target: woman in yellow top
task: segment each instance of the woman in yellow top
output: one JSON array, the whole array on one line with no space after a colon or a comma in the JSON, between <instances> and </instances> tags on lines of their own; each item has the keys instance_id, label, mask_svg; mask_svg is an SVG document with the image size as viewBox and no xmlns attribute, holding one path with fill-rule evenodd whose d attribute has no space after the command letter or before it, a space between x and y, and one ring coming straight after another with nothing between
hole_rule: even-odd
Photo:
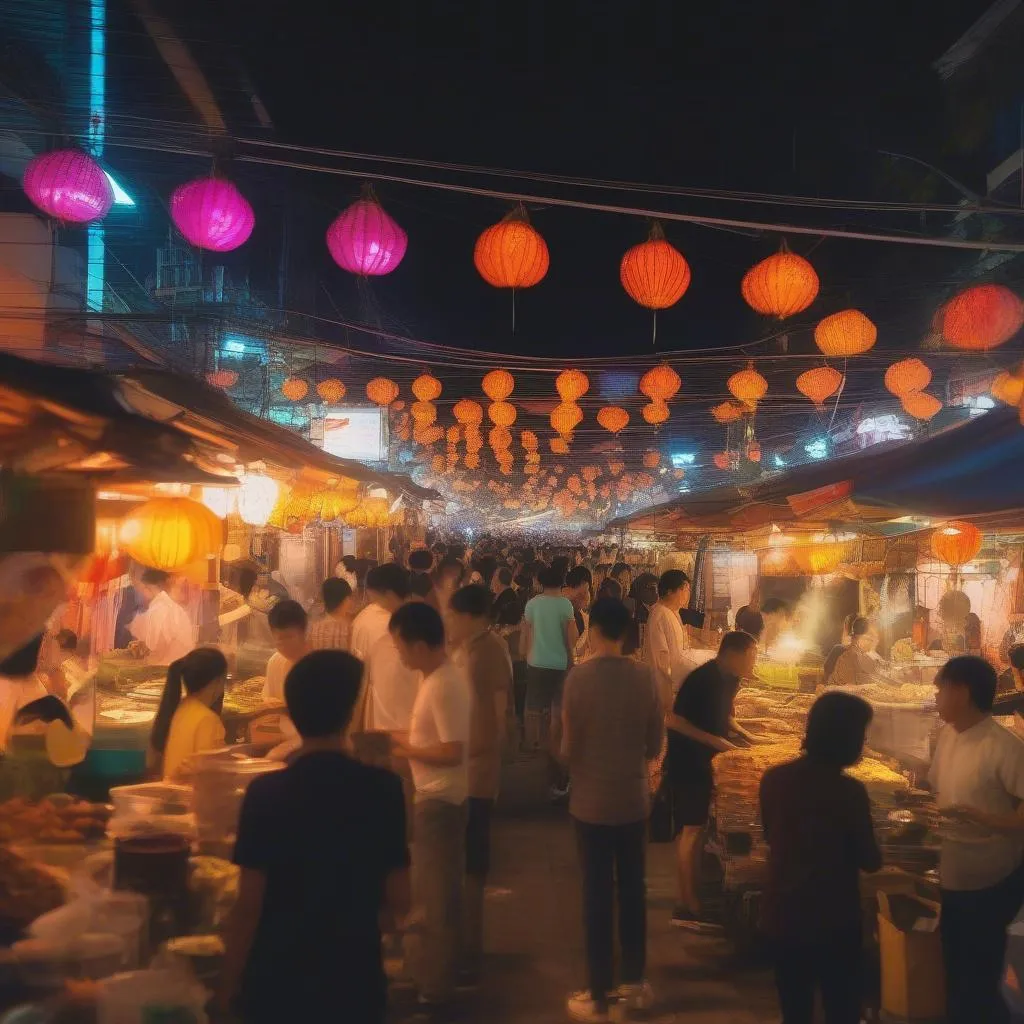
<instances>
[{"instance_id":1,"label":"woman in yellow top","mask_svg":"<svg viewBox=\"0 0 1024 1024\"><path fill-rule=\"evenodd\" d=\"M199 647L170 665L164 689L151 734L151 757L156 764L162 756L164 780L172 781L186 773L186 763L193 754L225 746L225 729L219 713L222 704L228 665L224 656L217 648Z\"/></svg>"}]
</instances>

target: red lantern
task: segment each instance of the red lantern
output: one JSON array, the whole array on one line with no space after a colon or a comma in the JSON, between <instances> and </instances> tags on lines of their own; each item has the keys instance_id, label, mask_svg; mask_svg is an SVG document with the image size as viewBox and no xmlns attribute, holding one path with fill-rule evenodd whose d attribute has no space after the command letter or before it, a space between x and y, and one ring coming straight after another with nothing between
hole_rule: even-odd
<instances>
[{"instance_id":1,"label":"red lantern","mask_svg":"<svg viewBox=\"0 0 1024 1024\"><path fill-rule=\"evenodd\" d=\"M207 380L212 386L226 390L234 386L238 380L238 372L226 369L221 369L207 374Z\"/></svg>"},{"instance_id":2,"label":"red lantern","mask_svg":"<svg viewBox=\"0 0 1024 1024\"><path fill-rule=\"evenodd\" d=\"M955 348L967 350L988 350L1002 345L1016 334L1024 322L1024 305L1014 292L1000 285L987 284L972 287L957 295L945 306L942 323L942 332L947 342Z\"/></svg>"},{"instance_id":3,"label":"red lantern","mask_svg":"<svg viewBox=\"0 0 1024 1024\"><path fill-rule=\"evenodd\" d=\"M77 150L65 149L41 154L28 163L23 175L23 188L33 203L50 216L68 223L86 223L100 219L108 213L114 201L113 189L101 166L89 156Z\"/></svg>"},{"instance_id":4,"label":"red lantern","mask_svg":"<svg viewBox=\"0 0 1024 1024\"><path fill-rule=\"evenodd\" d=\"M816 297L819 289L819 279L811 264L805 259L791 252L783 245L781 251L757 264L746 273L741 284L741 292L746 302L758 313L784 319L801 312L809 307Z\"/></svg>"},{"instance_id":5,"label":"red lantern","mask_svg":"<svg viewBox=\"0 0 1024 1024\"><path fill-rule=\"evenodd\" d=\"M197 247L218 252L232 251L242 245L250 236L254 227L255 219L252 207L231 182L216 177L206 177L193 180L176 188L171 196L170 207L171 219L186 240Z\"/></svg>"},{"instance_id":6,"label":"red lantern","mask_svg":"<svg viewBox=\"0 0 1024 1024\"><path fill-rule=\"evenodd\" d=\"M281 392L283 396L291 401L296 402L301 401L308 393L309 387L307 382L301 378L289 377L281 384Z\"/></svg>"},{"instance_id":7,"label":"red lantern","mask_svg":"<svg viewBox=\"0 0 1024 1024\"><path fill-rule=\"evenodd\" d=\"M543 279L549 269L549 254L544 238L530 225L524 206L520 204L502 220L487 229L478 237L474 250L474 262L478 271L485 281L494 287L520 289L534 286Z\"/></svg>"},{"instance_id":8,"label":"red lantern","mask_svg":"<svg viewBox=\"0 0 1024 1024\"><path fill-rule=\"evenodd\" d=\"M498 426L505 427L510 427L516 422L517 412L515 406L510 403L501 401L491 403L488 409L488 416L492 423Z\"/></svg>"},{"instance_id":9,"label":"red lantern","mask_svg":"<svg viewBox=\"0 0 1024 1024\"><path fill-rule=\"evenodd\" d=\"M637 303L651 310L666 309L678 302L685 293L691 281L691 270L682 254L666 241L660 224L654 223L648 240L629 249L622 258L620 269L620 280L627 294Z\"/></svg>"}]
</instances>

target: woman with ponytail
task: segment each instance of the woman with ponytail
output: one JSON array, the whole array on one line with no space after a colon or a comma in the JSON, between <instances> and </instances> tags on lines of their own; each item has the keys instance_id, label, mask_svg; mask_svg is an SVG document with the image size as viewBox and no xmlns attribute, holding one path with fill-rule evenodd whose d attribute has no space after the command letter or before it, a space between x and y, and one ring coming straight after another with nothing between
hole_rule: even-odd
<instances>
[{"instance_id":1,"label":"woman with ponytail","mask_svg":"<svg viewBox=\"0 0 1024 1024\"><path fill-rule=\"evenodd\" d=\"M170 781L183 774L186 762L193 754L225 746L225 729L219 714L222 703L228 665L224 655L216 648L200 646L169 666L166 682L151 734L151 757L158 765L162 757L164 779Z\"/></svg>"}]
</instances>

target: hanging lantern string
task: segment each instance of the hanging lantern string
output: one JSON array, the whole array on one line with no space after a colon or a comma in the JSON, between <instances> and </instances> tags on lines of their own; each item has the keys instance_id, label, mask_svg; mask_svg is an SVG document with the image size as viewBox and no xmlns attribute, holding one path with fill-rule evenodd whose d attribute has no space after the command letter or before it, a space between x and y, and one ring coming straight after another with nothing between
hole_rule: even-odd
<instances>
[{"instance_id":1,"label":"hanging lantern string","mask_svg":"<svg viewBox=\"0 0 1024 1024\"><path fill-rule=\"evenodd\" d=\"M848 369L848 359L844 359L843 374L843 378L835 397L835 402L829 423L828 430L831 431L833 425L837 414L841 397L846 385L848 377L847 371Z\"/></svg>"}]
</instances>

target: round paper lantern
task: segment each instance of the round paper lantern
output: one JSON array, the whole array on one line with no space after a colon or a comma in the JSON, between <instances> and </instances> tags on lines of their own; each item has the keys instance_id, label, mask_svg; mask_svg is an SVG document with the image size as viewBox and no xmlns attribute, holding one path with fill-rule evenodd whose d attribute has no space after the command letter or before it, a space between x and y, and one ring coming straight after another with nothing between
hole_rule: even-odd
<instances>
[{"instance_id":1,"label":"round paper lantern","mask_svg":"<svg viewBox=\"0 0 1024 1024\"><path fill-rule=\"evenodd\" d=\"M550 451L554 454L563 455L569 453L569 448L567 440L563 437L554 437L549 440Z\"/></svg>"},{"instance_id":2,"label":"round paper lantern","mask_svg":"<svg viewBox=\"0 0 1024 1024\"><path fill-rule=\"evenodd\" d=\"M742 418L746 411L746 407L734 401L726 401L711 408L710 412L715 421L721 424L730 424Z\"/></svg>"},{"instance_id":3,"label":"round paper lantern","mask_svg":"<svg viewBox=\"0 0 1024 1024\"><path fill-rule=\"evenodd\" d=\"M800 374L796 381L797 390L819 407L827 399L836 393L843 384L844 378L843 374L827 365L810 369Z\"/></svg>"},{"instance_id":4,"label":"round paper lantern","mask_svg":"<svg viewBox=\"0 0 1024 1024\"><path fill-rule=\"evenodd\" d=\"M620 266L620 280L627 294L637 303L649 309L656 310L669 308L681 299L690 285L691 273L686 260L665 238L661 226L656 222L652 227L648 240L629 249L623 257Z\"/></svg>"},{"instance_id":5,"label":"round paper lantern","mask_svg":"<svg viewBox=\"0 0 1024 1024\"><path fill-rule=\"evenodd\" d=\"M251 235L255 221L252 208L233 183L221 178L205 177L188 182L175 189L170 199L170 213L172 221L186 240L197 247L217 252L231 251L245 243Z\"/></svg>"},{"instance_id":6,"label":"round paper lantern","mask_svg":"<svg viewBox=\"0 0 1024 1024\"><path fill-rule=\"evenodd\" d=\"M446 461L444 456L438 455L432 456L431 467L434 472L439 474L443 473L446 467Z\"/></svg>"},{"instance_id":7,"label":"round paper lantern","mask_svg":"<svg viewBox=\"0 0 1024 1024\"><path fill-rule=\"evenodd\" d=\"M493 287L518 289L532 287L543 279L549 269L549 253L544 239L530 224L524 207L520 204L500 222L488 228L478 237L474 250L474 263L482 278Z\"/></svg>"},{"instance_id":8,"label":"round paper lantern","mask_svg":"<svg viewBox=\"0 0 1024 1024\"><path fill-rule=\"evenodd\" d=\"M478 425L482 422L483 416L483 410L480 404L475 401L467 399L461 399L454 405L452 410L454 417L458 423L465 425Z\"/></svg>"},{"instance_id":9,"label":"round paper lantern","mask_svg":"<svg viewBox=\"0 0 1024 1024\"><path fill-rule=\"evenodd\" d=\"M597 423L611 433L616 434L626 427L629 422L629 414L625 409L615 406L604 406L597 411Z\"/></svg>"},{"instance_id":10,"label":"round paper lantern","mask_svg":"<svg viewBox=\"0 0 1024 1024\"><path fill-rule=\"evenodd\" d=\"M316 388L317 393L324 402L328 404L335 404L341 401L344 397L346 393L346 388L342 381L335 378L329 378L319 383Z\"/></svg>"},{"instance_id":11,"label":"round paper lantern","mask_svg":"<svg viewBox=\"0 0 1024 1024\"><path fill-rule=\"evenodd\" d=\"M513 375L504 369L489 371L482 379L482 388L485 395L493 402L502 402L510 396L514 388L515 382Z\"/></svg>"},{"instance_id":12,"label":"round paper lantern","mask_svg":"<svg viewBox=\"0 0 1024 1024\"><path fill-rule=\"evenodd\" d=\"M768 384L765 378L753 368L753 364L749 363L747 368L732 375L727 382L727 388L734 397L748 408L753 408L764 396L768 388Z\"/></svg>"},{"instance_id":13,"label":"round paper lantern","mask_svg":"<svg viewBox=\"0 0 1024 1024\"><path fill-rule=\"evenodd\" d=\"M539 440L537 434L530 430L523 430L520 435L520 442L525 451L536 453L539 445Z\"/></svg>"},{"instance_id":14,"label":"round paper lantern","mask_svg":"<svg viewBox=\"0 0 1024 1024\"><path fill-rule=\"evenodd\" d=\"M942 335L951 346L965 350L988 350L1002 345L1016 334L1024 322L1024 305L1014 292L1001 285L985 284L969 288L957 295L945 306L942 323Z\"/></svg>"},{"instance_id":15,"label":"round paper lantern","mask_svg":"<svg viewBox=\"0 0 1024 1024\"><path fill-rule=\"evenodd\" d=\"M741 293L746 302L759 314L784 319L801 312L809 307L816 297L819 289L819 279L811 264L805 259L789 251L784 245L780 252L758 263L746 273L741 284Z\"/></svg>"},{"instance_id":16,"label":"round paper lantern","mask_svg":"<svg viewBox=\"0 0 1024 1024\"><path fill-rule=\"evenodd\" d=\"M89 156L77 150L63 149L42 154L32 159L26 167L23 177L23 188L30 199L38 208L52 217L68 223L86 223L102 218L109 212L114 200L112 187L101 166Z\"/></svg>"},{"instance_id":17,"label":"round paper lantern","mask_svg":"<svg viewBox=\"0 0 1024 1024\"><path fill-rule=\"evenodd\" d=\"M449 447L452 447L456 445L460 439L460 430L458 426L449 426L445 431L445 437Z\"/></svg>"},{"instance_id":18,"label":"round paper lantern","mask_svg":"<svg viewBox=\"0 0 1024 1024\"><path fill-rule=\"evenodd\" d=\"M1019 405L1024 397L1024 376L1005 371L996 376L991 387L991 394L1000 401L1009 405Z\"/></svg>"},{"instance_id":19,"label":"round paper lantern","mask_svg":"<svg viewBox=\"0 0 1024 1024\"><path fill-rule=\"evenodd\" d=\"M464 464L467 469L475 469L479 467L480 461L479 455L473 452L468 452L464 457Z\"/></svg>"},{"instance_id":20,"label":"round paper lantern","mask_svg":"<svg viewBox=\"0 0 1024 1024\"><path fill-rule=\"evenodd\" d=\"M223 389L228 389L234 386L238 380L238 372L226 369L221 369L207 374L207 379L208 383L215 387Z\"/></svg>"},{"instance_id":21,"label":"round paper lantern","mask_svg":"<svg viewBox=\"0 0 1024 1024\"><path fill-rule=\"evenodd\" d=\"M369 400L380 406L386 406L397 399L399 392L399 387L394 381L383 377L378 377L370 380L366 386L366 393Z\"/></svg>"},{"instance_id":22,"label":"round paper lantern","mask_svg":"<svg viewBox=\"0 0 1024 1024\"><path fill-rule=\"evenodd\" d=\"M762 454L760 446L757 442L751 442L747 447L746 452L746 456L749 461L756 463L761 463Z\"/></svg>"},{"instance_id":23,"label":"round paper lantern","mask_svg":"<svg viewBox=\"0 0 1024 1024\"><path fill-rule=\"evenodd\" d=\"M491 448L497 453L502 453L506 452L510 449L512 442L512 436L510 432L507 428L500 426L494 426L488 433L488 442Z\"/></svg>"},{"instance_id":24,"label":"round paper lantern","mask_svg":"<svg viewBox=\"0 0 1024 1024\"><path fill-rule=\"evenodd\" d=\"M725 452L714 453L713 462L716 468L723 471L729 470L731 466L731 457L729 453Z\"/></svg>"},{"instance_id":25,"label":"round paper lantern","mask_svg":"<svg viewBox=\"0 0 1024 1024\"><path fill-rule=\"evenodd\" d=\"M912 392L902 397L902 407L907 414L916 419L929 422L943 407L942 402L927 392Z\"/></svg>"},{"instance_id":26,"label":"round paper lantern","mask_svg":"<svg viewBox=\"0 0 1024 1024\"><path fill-rule=\"evenodd\" d=\"M862 354L870 350L877 342L877 328L869 318L857 309L848 309L833 314L822 319L815 328L814 337L818 348L827 356L835 358L846 358Z\"/></svg>"},{"instance_id":27,"label":"round paper lantern","mask_svg":"<svg viewBox=\"0 0 1024 1024\"><path fill-rule=\"evenodd\" d=\"M431 402L439 398L442 392L442 386L440 381L427 372L414 379L411 389L415 397L421 402Z\"/></svg>"},{"instance_id":28,"label":"round paper lantern","mask_svg":"<svg viewBox=\"0 0 1024 1024\"><path fill-rule=\"evenodd\" d=\"M913 393L923 391L931 381L932 374L929 368L919 358L912 357L892 363L885 372L884 381L885 387L893 394L900 397Z\"/></svg>"},{"instance_id":29,"label":"round paper lantern","mask_svg":"<svg viewBox=\"0 0 1024 1024\"><path fill-rule=\"evenodd\" d=\"M405 255L407 247L407 236L404 230L389 216L374 198L364 197L351 204L331 223L326 234L326 243L333 259L344 270L364 276L383 276L396 269Z\"/></svg>"},{"instance_id":30,"label":"round paper lantern","mask_svg":"<svg viewBox=\"0 0 1024 1024\"><path fill-rule=\"evenodd\" d=\"M983 539L981 531L973 524L966 521L954 520L934 532L932 536L932 551L937 558L952 567L957 568L973 560L981 550Z\"/></svg>"},{"instance_id":31,"label":"round paper lantern","mask_svg":"<svg viewBox=\"0 0 1024 1024\"><path fill-rule=\"evenodd\" d=\"M574 402L563 402L554 408L550 416L550 422L553 429L559 434L564 436L572 433L582 420L583 416L582 410Z\"/></svg>"},{"instance_id":32,"label":"round paper lantern","mask_svg":"<svg viewBox=\"0 0 1024 1024\"><path fill-rule=\"evenodd\" d=\"M648 424L655 425L660 425L669 419L669 410L667 404L662 401L654 401L644 406L641 411L642 417Z\"/></svg>"},{"instance_id":33,"label":"round paper lantern","mask_svg":"<svg viewBox=\"0 0 1024 1024\"><path fill-rule=\"evenodd\" d=\"M661 460L661 456L659 451L651 449L644 452L642 459L643 466L649 469L653 469L657 468Z\"/></svg>"},{"instance_id":34,"label":"round paper lantern","mask_svg":"<svg viewBox=\"0 0 1024 1024\"><path fill-rule=\"evenodd\" d=\"M291 401L296 402L301 401L308 393L309 387L307 382L301 378L289 377L281 384L281 392L283 396Z\"/></svg>"},{"instance_id":35,"label":"round paper lantern","mask_svg":"<svg viewBox=\"0 0 1024 1024\"><path fill-rule=\"evenodd\" d=\"M562 371L558 376L555 383L557 392L564 403L574 403L589 391L590 383L588 376L583 372L573 369Z\"/></svg>"},{"instance_id":36,"label":"round paper lantern","mask_svg":"<svg viewBox=\"0 0 1024 1024\"><path fill-rule=\"evenodd\" d=\"M513 404L502 401L492 402L488 409L488 415L492 423L498 426L506 427L510 427L515 423L517 414L516 408Z\"/></svg>"},{"instance_id":37,"label":"round paper lantern","mask_svg":"<svg viewBox=\"0 0 1024 1024\"><path fill-rule=\"evenodd\" d=\"M416 424L422 427L427 427L435 422L437 413L436 407L430 402L425 400L421 400L413 403L410 409L411 414Z\"/></svg>"},{"instance_id":38,"label":"round paper lantern","mask_svg":"<svg viewBox=\"0 0 1024 1024\"><path fill-rule=\"evenodd\" d=\"M220 520L203 504L188 498L153 498L129 513L122 522L119 533L121 543L127 553L136 561L146 566L170 572L203 558L214 556L219 552L223 538L223 529Z\"/></svg>"},{"instance_id":39,"label":"round paper lantern","mask_svg":"<svg viewBox=\"0 0 1024 1024\"><path fill-rule=\"evenodd\" d=\"M662 364L647 371L640 379L638 386L638 390L653 402L667 402L677 394L681 386L681 379L674 369L667 364Z\"/></svg>"},{"instance_id":40,"label":"round paper lantern","mask_svg":"<svg viewBox=\"0 0 1024 1024\"><path fill-rule=\"evenodd\" d=\"M247 473L242 479L238 494L237 510L244 523L255 526L263 526L267 523L281 492L280 486L277 481L261 473Z\"/></svg>"},{"instance_id":41,"label":"round paper lantern","mask_svg":"<svg viewBox=\"0 0 1024 1024\"><path fill-rule=\"evenodd\" d=\"M429 446L435 444L442 438L444 433L442 429L435 425L417 424L414 430L414 440L422 446Z\"/></svg>"}]
</instances>

